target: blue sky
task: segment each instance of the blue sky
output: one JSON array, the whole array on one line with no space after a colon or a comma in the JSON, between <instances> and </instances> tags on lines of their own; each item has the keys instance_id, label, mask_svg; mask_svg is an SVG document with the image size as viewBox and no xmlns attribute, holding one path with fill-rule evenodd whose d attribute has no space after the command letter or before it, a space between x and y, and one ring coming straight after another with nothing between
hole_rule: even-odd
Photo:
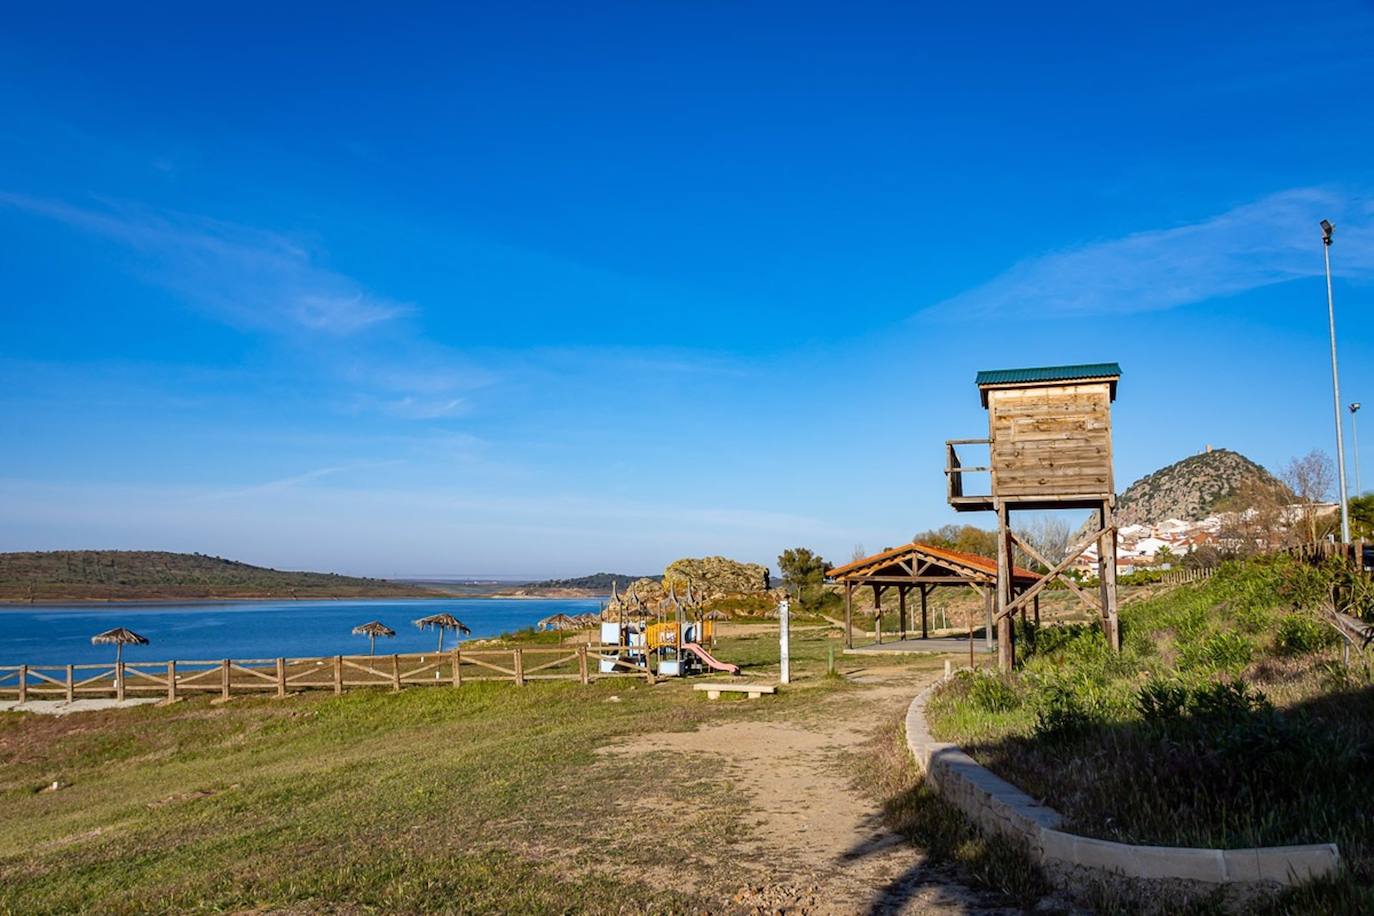
<instances>
[{"instance_id":1,"label":"blue sky","mask_svg":"<svg viewBox=\"0 0 1374 916\"><path fill-rule=\"evenodd\" d=\"M641 573L679 556L718 553L770 563L782 548L805 543L838 560L957 518L943 505L943 440L986 430L971 377L980 368L1119 360L1125 371L1114 416L1119 484L1210 445L1234 448L1272 467L1315 447L1334 452L1319 219L1332 219L1344 399L1374 401L1374 117L1374 5L1336 1L1307 9L1287 4L924 8L911 4L515 4L358 9L244 4L211 13L181 6L35 5L9 11L0 38L0 309L0 550L110 547L197 550L266 564L384 575Z\"/></svg>"}]
</instances>

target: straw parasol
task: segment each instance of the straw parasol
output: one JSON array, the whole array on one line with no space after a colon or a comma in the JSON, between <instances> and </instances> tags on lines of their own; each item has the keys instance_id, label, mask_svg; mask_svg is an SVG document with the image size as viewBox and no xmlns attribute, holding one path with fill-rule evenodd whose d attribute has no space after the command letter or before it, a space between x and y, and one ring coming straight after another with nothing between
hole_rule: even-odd
<instances>
[{"instance_id":1,"label":"straw parasol","mask_svg":"<svg viewBox=\"0 0 1374 916\"><path fill-rule=\"evenodd\" d=\"M558 613L545 618L537 622L538 629L543 630L561 630L572 629L577 626L577 622L571 617L563 613Z\"/></svg>"},{"instance_id":2,"label":"straw parasol","mask_svg":"<svg viewBox=\"0 0 1374 916\"><path fill-rule=\"evenodd\" d=\"M445 634L447 630L453 630L462 635L470 635L471 631L468 627L451 614L445 612L418 619L413 622L421 630L434 628L439 631L438 651L442 652Z\"/></svg>"},{"instance_id":3,"label":"straw parasol","mask_svg":"<svg viewBox=\"0 0 1374 916\"><path fill-rule=\"evenodd\" d=\"M365 635L369 637L369 656L375 655L375 640L378 636L390 638L396 636L395 631L378 621L372 621L351 629L353 635Z\"/></svg>"},{"instance_id":4,"label":"straw parasol","mask_svg":"<svg viewBox=\"0 0 1374 916\"><path fill-rule=\"evenodd\" d=\"M143 645L149 644L149 639L122 626L99 634L91 638L92 644L116 644L116 664L122 663L122 648L124 644Z\"/></svg>"}]
</instances>

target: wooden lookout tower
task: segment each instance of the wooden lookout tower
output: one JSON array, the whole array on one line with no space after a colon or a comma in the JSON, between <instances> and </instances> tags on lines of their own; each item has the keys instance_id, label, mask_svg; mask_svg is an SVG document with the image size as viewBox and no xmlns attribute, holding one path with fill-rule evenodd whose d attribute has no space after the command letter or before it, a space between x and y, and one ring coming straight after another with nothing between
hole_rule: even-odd
<instances>
[{"instance_id":1,"label":"wooden lookout tower","mask_svg":"<svg viewBox=\"0 0 1374 916\"><path fill-rule=\"evenodd\" d=\"M1110 647L1120 649L1116 579L1117 536L1113 514L1115 501L1112 462L1110 404L1115 398L1121 368L1113 363L978 372L976 382L989 422L988 438L948 440L946 469L948 501L957 511L992 511L998 515L998 578L995 615L1000 668L1008 671L1014 663L1013 614L1057 578L1100 615ZM1051 563L1011 530L1010 515L1016 510L1090 509L1093 513L1089 533L1069 547L1066 557ZM1075 560L1096 543L1098 547L1099 593L1094 597L1063 573ZM1013 581L1013 559L1016 546L1048 571L1031 586L1020 591ZM960 451L986 448L987 464L971 466L961 463ZM991 484L970 490L965 474L988 474Z\"/></svg>"}]
</instances>

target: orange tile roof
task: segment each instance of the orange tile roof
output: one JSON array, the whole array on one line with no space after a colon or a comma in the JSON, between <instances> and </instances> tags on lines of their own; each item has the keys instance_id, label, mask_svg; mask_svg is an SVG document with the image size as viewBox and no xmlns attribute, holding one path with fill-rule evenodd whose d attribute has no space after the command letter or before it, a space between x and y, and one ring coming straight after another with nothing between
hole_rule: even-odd
<instances>
[{"instance_id":1,"label":"orange tile roof","mask_svg":"<svg viewBox=\"0 0 1374 916\"><path fill-rule=\"evenodd\" d=\"M942 560L981 572L994 579L997 575L997 561L980 555L915 542L878 553L829 570L826 575L831 578L842 578L859 569L882 565L887 561L894 561L907 555L921 555L938 563ZM1013 567L1013 578L1019 583L1032 584L1041 577L1037 574L1021 567ZM950 570L956 574L960 570Z\"/></svg>"}]
</instances>

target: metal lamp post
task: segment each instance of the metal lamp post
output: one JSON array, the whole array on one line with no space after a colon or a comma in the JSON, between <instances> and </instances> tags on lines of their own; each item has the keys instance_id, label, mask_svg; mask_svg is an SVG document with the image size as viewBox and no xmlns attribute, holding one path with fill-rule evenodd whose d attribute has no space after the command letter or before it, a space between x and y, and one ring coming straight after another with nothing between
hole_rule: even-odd
<instances>
[{"instance_id":1,"label":"metal lamp post","mask_svg":"<svg viewBox=\"0 0 1374 916\"><path fill-rule=\"evenodd\" d=\"M1326 277L1331 348L1331 355L1336 433L1342 543L1350 544L1349 512L1343 441L1343 420L1340 412L1342 408L1339 387L1336 339L1330 260L1330 248L1335 226L1324 218L1320 223L1323 235L1323 243Z\"/></svg>"}]
</instances>

